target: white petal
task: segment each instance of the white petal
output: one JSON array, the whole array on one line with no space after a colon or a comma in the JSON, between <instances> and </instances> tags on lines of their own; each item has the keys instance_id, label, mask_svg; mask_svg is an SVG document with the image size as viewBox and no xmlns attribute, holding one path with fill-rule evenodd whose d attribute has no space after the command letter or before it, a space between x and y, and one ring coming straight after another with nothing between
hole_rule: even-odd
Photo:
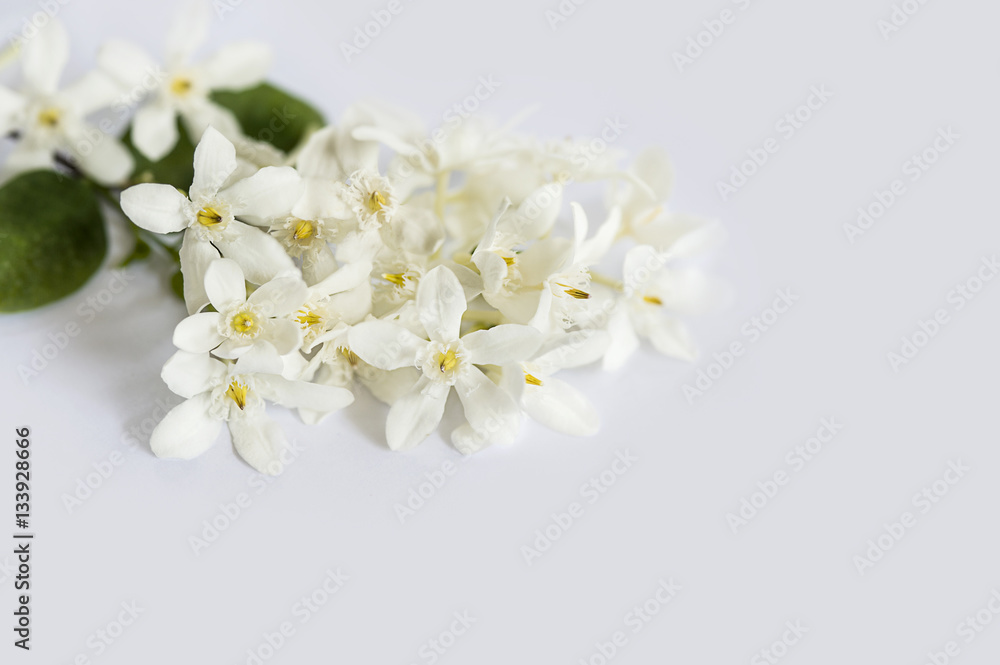
<instances>
[{"instance_id":1,"label":"white petal","mask_svg":"<svg viewBox=\"0 0 1000 665\"><path fill-rule=\"evenodd\" d=\"M100 184L110 186L123 184L134 169L134 161L130 153L117 138L103 133L91 127L88 132L76 130L66 133L73 146L73 153L81 169Z\"/></svg>"},{"instance_id":2,"label":"white petal","mask_svg":"<svg viewBox=\"0 0 1000 665\"><path fill-rule=\"evenodd\" d=\"M605 355L611 342L610 334L602 330L580 330L567 333L559 334L547 341L542 347L532 362L543 367L548 371L582 366L596 361Z\"/></svg>"},{"instance_id":3,"label":"white petal","mask_svg":"<svg viewBox=\"0 0 1000 665\"><path fill-rule=\"evenodd\" d=\"M349 331L349 345L352 351L369 364L384 370L391 370L415 365L417 352L426 346L427 342L402 326L392 322L375 320L360 323Z\"/></svg>"},{"instance_id":4,"label":"white petal","mask_svg":"<svg viewBox=\"0 0 1000 665\"><path fill-rule=\"evenodd\" d=\"M207 353L216 347L224 341L223 336L218 332L220 315L218 312L202 312L190 316L182 320L175 328L173 335L173 342L176 347L183 351L194 353Z\"/></svg>"},{"instance_id":5,"label":"white petal","mask_svg":"<svg viewBox=\"0 0 1000 665\"><path fill-rule=\"evenodd\" d=\"M183 281L185 301L189 315L199 311L210 302L205 287L205 273L212 262L220 258L217 250L210 242L198 238L194 231L187 231L184 236L179 252Z\"/></svg>"},{"instance_id":6,"label":"white petal","mask_svg":"<svg viewBox=\"0 0 1000 665\"><path fill-rule=\"evenodd\" d=\"M197 201L213 198L229 177L237 167L235 146L214 127L208 127L197 144L194 155L194 177L190 192L191 201Z\"/></svg>"},{"instance_id":7,"label":"white petal","mask_svg":"<svg viewBox=\"0 0 1000 665\"><path fill-rule=\"evenodd\" d=\"M161 70L155 61L141 48L129 42L114 39L103 43L98 52L98 63L102 70L112 77L122 86L129 89L133 89L141 85L147 77L159 75Z\"/></svg>"},{"instance_id":8,"label":"white petal","mask_svg":"<svg viewBox=\"0 0 1000 665\"><path fill-rule=\"evenodd\" d=\"M344 408L354 402L354 397L350 390L340 387L302 381L290 381L279 376L269 375L258 375L256 379L258 392L267 399L277 404L291 408L300 408L327 413Z\"/></svg>"},{"instance_id":9,"label":"white petal","mask_svg":"<svg viewBox=\"0 0 1000 665\"><path fill-rule=\"evenodd\" d=\"M467 307L464 290L457 278L446 266L438 266L427 273L421 280L418 286L416 301L420 320L431 340L439 341L452 341L459 338L461 319Z\"/></svg>"},{"instance_id":10,"label":"white petal","mask_svg":"<svg viewBox=\"0 0 1000 665\"><path fill-rule=\"evenodd\" d=\"M378 399L384 403L390 405L394 404L398 399L412 390L421 375L419 371L414 368L402 368L390 371L378 370L373 368L370 372L363 373L360 378L365 387Z\"/></svg>"},{"instance_id":11,"label":"white petal","mask_svg":"<svg viewBox=\"0 0 1000 665\"><path fill-rule=\"evenodd\" d=\"M201 66L206 85L211 89L232 89L237 90L254 86L262 81L271 65L272 57L271 49L265 44L254 42L235 42L222 47L215 54L204 61Z\"/></svg>"},{"instance_id":12,"label":"white petal","mask_svg":"<svg viewBox=\"0 0 1000 665\"><path fill-rule=\"evenodd\" d=\"M261 473L272 475L279 475L283 468L281 457L287 443L284 434L278 425L261 411L255 412L246 412L229 420L229 428L236 451L248 464Z\"/></svg>"},{"instance_id":13,"label":"white petal","mask_svg":"<svg viewBox=\"0 0 1000 665\"><path fill-rule=\"evenodd\" d=\"M356 287L367 281L372 270L372 264L368 262L356 262L342 267L325 279L310 288L310 292L323 296L327 296L347 291Z\"/></svg>"},{"instance_id":14,"label":"white petal","mask_svg":"<svg viewBox=\"0 0 1000 665\"><path fill-rule=\"evenodd\" d=\"M286 319L272 319L268 325L266 336L266 341L273 345L277 353L281 356L283 356L297 350L302 344L302 330L297 324L290 320Z\"/></svg>"},{"instance_id":15,"label":"white petal","mask_svg":"<svg viewBox=\"0 0 1000 665\"><path fill-rule=\"evenodd\" d=\"M69 57L69 41L67 32L61 22L55 19L50 19L47 25L25 44L22 55L24 79L26 86L37 94L46 95L54 94L58 87L58 83Z\"/></svg>"},{"instance_id":16,"label":"white petal","mask_svg":"<svg viewBox=\"0 0 1000 665\"><path fill-rule=\"evenodd\" d=\"M540 423L554 430L577 436L591 436L599 430L600 418L593 404L579 391L567 383L551 377L545 377L541 386L526 386L521 402L526 413Z\"/></svg>"},{"instance_id":17,"label":"white petal","mask_svg":"<svg viewBox=\"0 0 1000 665\"><path fill-rule=\"evenodd\" d=\"M697 360L698 354L697 346L690 332L679 320L663 317L657 324L649 326L645 332L656 349L664 355L691 362Z\"/></svg>"},{"instance_id":18,"label":"white petal","mask_svg":"<svg viewBox=\"0 0 1000 665\"><path fill-rule=\"evenodd\" d=\"M246 301L246 288L244 275L238 264L231 259L217 258L210 263L205 272L204 282L206 295L217 312L225 312L231 308Z\"/></svg>"},{"instance_id":19,"label":"white petal","mask_svg":"<svg viewBox=\"0 0 1000 665\"><path fill-rule=\"evenodd\" d=\"M278 317L288 315L302 307L308 296L308 289L302 279L297 276L277 277L264 284L248 297L248 302L263 309L268 316Z\"/></svg>"},{"instance_id":20,"label":"white petal","mask_svg":"<svg viewBox=\"0 0 1000 665\"><path fill-rule=\"evenodd\" d=\"M302 194L303 186L301 178L293 167L265 167L253 175L232 185L219 194L231 204L233 214L251 223L262 224L269 220L288 216Z\"/></svg>"},{"instance_id":21,"label":"white petal","mask_svg":"<svg viewBox=\"0 0 1000 665\"><path fill-rule=\"evenodd\" d=\"M224 377L226 372L225 364L213 358L208 353L192 353L185 351L178 351L166 362L161 372L161 377L171 391L185 398L191 398L198 394L208 391L220 380Z\"/></svg>"},{"instance_id":22,"label":"white petal","mask_svg":"<svg viewBox=\"0 0 1000 665\"><path fill-rule=\"evenodd\" d=\"M629 312L625 303L620 302L608 321L608 333L611 339L607 353L604 358L603 365L605 370L613 371L621 368L628 359L639 348L639 339L633 326Z\"/></svg>"},{"instance_id":23,"label":"white petal","mask_svg":"<svg viewBox=\"0 0 1000 665\"><path fill-rule=\"evenodd\" d=\"M212 400L211 393L203 392L173 408L156 427L151 434L150 443L153 453L162 458L191 459L202 454L217 440L222 421L209 415L209 408Z\"/></svg>"},{"instance_id":24,"label":"white petal","mask_svg":"<svg viewBox=\"0 0 1000 665\"><path fill-rule=\"evenodd\" d=\"M185 228L188 223L186 212L188 205L188 199L173 186L163 184L143 183L128 188L121 193L121 205L124 212L134 224L142 228L157 233L167 233L179 231Z\"/></svg>"},{"instance_id":25,"label":"white petal","mask_svg":"<svg viewBox=\"0 0 1000 665\"><path fill-rule=\"evenodd\" d=\"M471 363L479 364L501 365L526 360L534 354L543 342L543 337L539 331L528 326L512 324L503 324L484 330L475 331L462 337L462 341L469 353Z\"/></svg>"},{"instance_id":26,"label":"white petal","mask_svg":"<svg viewBox=\"0 0 1000 665\"><path fill-rule=\"evenodd\" d=\"M191 56L205 41L207 37L211 16L209 12L209 3L202 0L187 0L177 11L169 26L166 41L166 52L168 63L168 67L173 68L188 62Z\"/></svg>"},{"instance_id":27,"label":"white petal","mask_svg":"<svg viewBox=\"0 0 1000 665\"><path fill-rule=\"evenodd\" d=\"M420 443L436 429L442 417L449 390L446 386L432 383L425 377L421 377L411 391L399 398L390 408L386 424L386 437L390 449L399 451L409 449Z\"/></svg>"},{"instance_id":28,"label":"white petal","mask_svg":"<svg viewBox=\"0 0 1000 665\"><path fill-rule=\"evenodd\" d=\"M144 106L138 110L133 119L131 138L134 144L142 154L152 161L158 161L170 152L176 144L179 136L176 120L176 110L170 105L158 103L152 103Z\"/></svg>"},{"instance_id":29,"label":"white petal","mask_svg":"<svg viewBox=\"0 0 1000 665\"><path fill-rule=\"evenodd\" d=\"M103 72L95 70L87 73L75 82L60 92L58 97L71 107L79 117L86 116L102 108L110 107L121 95L121 89L111 77Z\"/></svg>"},{"instance_id":30,"label":"white petal","mask_svg":"<svg viewBox=\"0 0 1000 665\"><path fill-rule=\"evenodd\" d=\"M227 236L216 241L215 244L223 255L236 261L243 271L246 280L254 284L264 284L283 272L296 270L293 260L287 254L279 241L262 230L234 220L227 229Z\"/></svg>"},{"instance_id":31,"label":"white petal","mask_svg":"<svg viewBox=\"0 0 1000 665\"><path fill-rule=\"evenodd\" d=\"M509 395L487 377L477 368L473 367L462 373L455 385L456 391L462 403L467 421L481 440L481 447L495 443L510 443L516 437L520 422L520 411ZM466 454L476 450L461 450Z\"/></svg>"}]
</instances>

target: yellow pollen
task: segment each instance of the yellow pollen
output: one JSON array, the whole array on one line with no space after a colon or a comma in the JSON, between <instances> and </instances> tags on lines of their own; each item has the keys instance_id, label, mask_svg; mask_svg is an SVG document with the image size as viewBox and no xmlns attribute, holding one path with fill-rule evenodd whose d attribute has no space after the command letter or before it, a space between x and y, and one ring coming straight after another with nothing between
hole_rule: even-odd
<instances>
[{"instance_id":1,"label":"yellow pollen","mask_svg":"<svg viewBox=\"0 0 1000 665\"><path fill-rule=\"evenodd\" d=\"M256 322L252 314L245 312L241 312L235 316L232 322L232 327L237 333L246 334L252 332L256 327Z\"/></svg>"},{"instance_id":2,"label":"yellow pollen","mask_svg":"<svg viewBox=\"0 0 1000 665\"><path fill-rule=\"evenodd\" d=\"M438 354L437 359L440 371L443 373L450 371L455 368L458 362L458 359L454 350L450 348L444 353Z\"/></svg>"},{"instance_id":3,"label":"yellow pollen","mask_svg":"<svg viewBox=\"0 0 1000 665\"><path fill-rule=\"evenodd\" d=\"M193 85L191 80L183 77L176 77L171 81L170 88L171 93L177 96L184 96L190 91Z\"/></svg>"},{"instance_id":4,"label":"yellow pollen","mask_svg":"<svg viewBox=\"0 0 1000 665\"><path fill-rule=\"evenodd\" d=\"M311 238L314 234L314 228L311 222L303 220L300 220L295 226L293 237L296 240L301 240Z\"/></svg>"},{"instance_id":5,"label":"yellow pollen","mask_svg":"<svg viewBox=\"0 0 1000 665\"><path fill-rule=\"evenodd\" d=\"M306 310L299 310L300 314L295 320L304 328L306 328L317 325L322 324L322 317L313 310Z\"/></svg>"},{"instance_id":6,"label":"yellow pollen","mask_svg":"<svg viewBox=\"0 0 1000 665\"><path fill-rule=\"evenodd\" d=\"M663 304L662 300L656 296L646 295L642 297L644 301L650 304L660 306Z\"/></svg>"},{"instance_id":7,"label":"yellow pollen","mask_svg":"<svg viewBox=\"0 0 1000 665\"><path fill-rule=\"evenodd\" d=\"M525 373L525 383L529 385L540 386L544 385L542 381L536 377L528 373Z\"/></svg>"},{"instance_id":8,"label":"yellow pollen","mask_svg":"<svg viewBox=\"0 0 1000 665\"><path fill-rule=\"evenodd\" d=\"M38 119L39 124L52 128L56 127L59 123L61 118L61 114L59 110L53 108L49 108L39 112Z\"/></svg>"},{"instance_id":9,"label":"yellow pollen","mask_svg":"<svg viewBox=\"0 0 1000 665\"><path fill-rule=\"evenodd\" d=\"M347 360L352 366L357 366L360 361L360 359L353 351L346 347L340 347L339 351Z\"/></svg>"},{"instance_id":10,"label":"yellow pollen","mask_svg":"<svg viewBox=\"0 0 1000 665\"><path fill-rule=\"evenodd\" d=\"M556 285L563 287L565 293L576 299L590 299L590 294L580 289L574 288L564 284L559 283Z\"/></svg>"},{"instance_id":11,"label":"yellow pollen","mask_svg":"<svg viewBox=\"0 0 1000 665\"><path fill-rule=\"evenodd\" d=\"M405 273L399 273L395 274L383 273L382 276L383 279L401 288L405 286L405 282L406 282L408 278Z\"/></svg>"},{"instance_id":12,"label":"yellow pollen","mask_svg":"<svg viewBox=\"0 0 1000 665\"><path fill-rule=\"evenodd\" d=\"M235 380L233 380L226 392L225 395L231 398L242 411L246 405L246 398L248 390L248 387L239 383Z\"/></svg>"},{"instance_id":13,"label":"yellow pollen","mask_svg":"<svg viewBox=\"0 0 1000 665\"><path fill-rule=\"evenodd\" d=\"M388 202L386 197L381 192L376 190L369 195L366 201L366 206L371 213L377 213L381 211Z\"/></svg>"},{"instance_id":14,"label":"yellow pollen","mask_svg":"<svg viewBox=\"0 0 1000 665\"><path fill-rule=\"evenodd\" d=\"M213 226L219 224L222 220L221 214L211 207L207 207L202 209L197 213L196 218L198 222L205 226Z\"/></svg>"},{"instance_id":15,"label":"yellow pollen","mask_svg":"<svg viewBox=\"0 0 1000 665\"><path fill-rule=\"evenodd\" d=\"M507 257L505 256L501 258L503 258L505 262L508 267L512 266L515 262L515 258L513 257Z\"/></svg>"}]
</instances>

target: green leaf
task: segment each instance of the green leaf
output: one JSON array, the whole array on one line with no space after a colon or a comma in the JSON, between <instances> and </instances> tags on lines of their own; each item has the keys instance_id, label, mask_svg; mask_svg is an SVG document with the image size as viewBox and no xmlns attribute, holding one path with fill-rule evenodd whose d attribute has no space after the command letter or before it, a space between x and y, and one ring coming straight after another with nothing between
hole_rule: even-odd
<instances>
[{"instance_id":1,"label":"green leaf","mask_svg":"<svg viewBox=\"0 0 1000 665\"><path fill-rule=\"evenodd\" d=\"M64 297L81 287L101 265L107 248L104 222L95 193L85 182L69 178L51 171L34 171L19 175L0 188L0 311L11 312L36 308Z\"/></svg>"},{"instance_id":2,"label":"green leaf","mask_svg":"<svg viewBox=\"0 0 1000 665\"><path fill-rule=\"evenodd\" d=\"M133 144L131 138L131 125L123 138L123 142L132 154L135 161L135 168L128 184L149 183L169 184L185 192L189 189L193 181L194 169L193 165L195 147L179 119L177 124L179 135L177 143L171 152L158 161L151 161L140 152Z\"/></svg>"},{"instance_id":3,"label":"green leaf","mask_svg":"<svg viewBox=\"0 0 1000 665\"><path fill-rule=\"evenodd\" d=\"M175 295L183 301L184 299L184 292L183 275L179 269L171 278L171 287Z\"/></svg>"},{"instance_id":4,"label":"green leaf","mask_svg":"<svg viewBox=\"0 0 1000 665\"><path fill-rule=\"evenodd\" d=\"M217 103L233 112L240 124L244 134L253 139L271 144L285 153L291 152L313 131L325 125L325 121L321 113L307 103L267 83L263 83L255 87L238 92L218 91L212 93L211 98Z\"/></svg>"},{"instance_id":5,"label":"green leaf","mask_svg":"<svg viewBox=\"0 0 1000 665\"><path fill-rule=\"evenodd\" d=\"M119 268L123 268L136 261L140 261L148 257L151 252L151 247L142 238L136 237L136 242L132 251L126 259L120 263Z\"/></svg>"}]
</instances>

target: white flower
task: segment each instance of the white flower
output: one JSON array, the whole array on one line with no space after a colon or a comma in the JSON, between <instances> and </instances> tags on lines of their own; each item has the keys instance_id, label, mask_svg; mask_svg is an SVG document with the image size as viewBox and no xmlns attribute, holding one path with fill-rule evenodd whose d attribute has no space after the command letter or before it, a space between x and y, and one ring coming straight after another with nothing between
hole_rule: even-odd
<instances>
[{"instance_id":1,"label":"white flower","mask_svg":"<svg viewBox=\"0 0 1000 665\"><path fill-rule=\"evenodd\" d=\"M188 197L170 185L146 183L133 186L122 192L121 202L124 212L138 226L157 233L167 233L185 230L180 256L184 279L184 293L189 313L197 312L210 301L204 287L204 276L209 264L221 255L237 262L249 281L261 285L282 272L295 269L293 261L275 238L245 222L263 225L276 218L288 215L302 191L301 179L292 167L265 167L250 177L228 184L237 164L234 145L210 127L196 148L194 158L194 179Z\"/></svg>"},{"instance_id":2,"label":"white flower","mask_svg":"<svg viewBox=\"0 0 1000 665\"><path fill-rule=\"evenodd\" d=\"M353 324L362 320L370 313L372 305L371 286L369 280L372 267L370 263L361 262L341 267L324 280L308 288L305 301L299 308L294 318L301 328L304 337L302 350L309 353L315 345L330 339L340 324Z\"/></svg>"},{"instance_id":3,"label":"white flower","mask_svg":"<svg viewBox=\"0 0 1000 665\"><path fill-rule=\"evenodd\" d=\"M608 322L608 331L611 336L611 344L604 359L604 369L613 370L620 368L638 347L640 337L648 338L656 349L664 355L688 361L697 360L697 349L693 337L679 317L701 314L723 303L728 295L727 289L720 283L693 269L668 269L667 264L674 256L657 252L653 247L642 245L631 249L626 256L623 269L625 294L619 301Z\"/></svg>"},{"instance_id":4,"label":"white flower","mask_svg":"<svg viewBox=\"0 0 1000 665\"><path fill-rule=\"evenodd\" d=\"M240 125L232 114L209 99L210 91L227 89L236 90L248 88L261 82L270 65L271 53L267 46L250 42L233 43L222 48L201 64L191 64L190 58L206 39L210 21L209 2L194 1L176 15L167 35L165 73L161 72L160 65L142 49L127 42L111 41L102 46L98 57L101 67L129 90L141 90L143 80L156 71L161 82L149 102L135 114L132 130L132 140L136 147L151 160L159 160L175 146L179 137L175 119L179 114L192 141L197 141L207 127L214 126L233 141L240 139Z\"/></svg>"},{"instance_id":5,"label":"white flower","mask_svg":"<svg viewBox=\"0 0 1000 665\"><path fill-rule=\"evenodd\" d=\"M187 400L172 409L153 431L150 441L153 452L160 457L184 459L191 459L203 453L216 441L223 422L228 424L234 446L239 455L258 471L273 475L281 472L281 456L287 441L279 427L264 413L264 399L289 407L329 412L349 405L353 400L353 394L341 388L288 380L275 373L272 367L258 366L240 361L229 365L208 355L178 351L164 366L162 376L170 389Z\"/></svg>"},{"instance_id":6,"label":"white flower","mask_svg":"<svg viewBox=\"0 0 1000 665\"><path fill-rule=\"evenodd\" d=\"M265 355L284 356L298 349L302 340L300 329L289 317L303 306L308 294L306 284L296 275L280 276L262 285L248 297L243 273L236 262L228 259L217 259L209 265L205 275L205 289L212 305L217 311L196 313L180 322L174 331L174 344L181 350L197 353L211 352L219 358L235 359L252 352Z\"/></svg>"},{"instance_id":7,"label":"white flower","mask_svg":"<svg viewBox=\"0 0 1000 665\"><path fill-rule=\"evenodd\" d=\"M86 174L102 185L113 185L123 182L130 174L134 165L131 156L118 139L86 123L84 117L98 110L111 105L119 94L118 87L101 72L91 72L63 90L58 90L58 83L69 56L69 40L62 23L54 19L24 45L22 54L24 84L20 94L0 85L0 135L15 134L20 140L9 156L4 169L5 175L12 175L26 170L52 168L56 154L68 157Z\"/></svg>"},{"instance_id":8,"label":"white flower","mask_svg":"<svg viewBox=\"0 0 1000 665\"><path fill-rule=\"evenodd\" d=\"M390 409L386 427L387 442L392 450L404 450L417 445L436 428L442 417L447 396L453 386L461 400L467 420L474 431L489 434L476 447L495 442L510 442L517 433L520 412L509 395L492 382L477 365L501 365L528 358L543 341L538 331L526 326L508 324L460 335L461 320L467 304L464 290L457 277L446 266L438 266L426 274L419 284L416 296L417 313L428 339L422 339L398 323L387 321L370 321L359 324L351 330L349 338L351 350L371 365L386 370L415 366L423 373L410 392L397 400ZM462 452L474 452L473 447L455 442Z\"/></svg>"}]
</instances>

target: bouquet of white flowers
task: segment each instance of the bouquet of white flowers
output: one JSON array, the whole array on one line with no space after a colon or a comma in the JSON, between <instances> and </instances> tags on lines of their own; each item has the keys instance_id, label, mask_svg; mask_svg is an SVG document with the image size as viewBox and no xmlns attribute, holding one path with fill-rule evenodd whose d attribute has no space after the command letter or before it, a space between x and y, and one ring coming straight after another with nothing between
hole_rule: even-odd
<instances>
[{"instance_id":1,"label":"bouquet of white flowers","mask_svg":"<svg viewBox=\"0 0 1000 665\"><path fill-rule=\"evenodd\" d=\"M389 406L385 432L389 448L402 451L418 444L438 427L453 387L466 418L449 436L463 454L516 439L524 414L557 431L586 436L598 430L598 412L581 392L557 375L560 370L600 362L609 370L620 368L646 337L660 353L691 361L697 349L681 318L717 305L726 288L682 262L711 247L723 236L717 224L667 210L673 173L664 153L648 149L627 169L603 139L540 141L474 116L454 116L431 132L412 114L370 103L350 106L332 126L311 106L263 82L271 55L264 45L234 43L195 65L191 53L207 37L207 3L182 13L170 30L165 63L159 64L139 47L114 40L100 49L99 68L60 92L56 84L69 55L66 32L55 20L20 46L25 85L19 94L0 87L0 127L17 141L3 169L7 182L0 190L0 275L10 287L0 304L6 311L32 308L67 295L99 268L107 248L99 199L119 208L134 226L135 246L126 263L151 257L176 263L174 286L189 312L172 333L178 351L164 365L162 379L183 399L152 432L151 447L159 457L194 458L215 442L225 421L237 452L259 472L279 473L285 436L265 414L265 401L296 409L309 424L351 404L360 385ZM607 212L593 225L579 202L563 206L571 184L607 182ZM131 121L121 141L110 134L114 124L91 126L84 119L104 107ZM555 232L565 207L572 219L572 235ZM621 267L612 274L597 271L603 262ZM60 262L56 271L36 267Z\"/></svg>"}]
</instances>

